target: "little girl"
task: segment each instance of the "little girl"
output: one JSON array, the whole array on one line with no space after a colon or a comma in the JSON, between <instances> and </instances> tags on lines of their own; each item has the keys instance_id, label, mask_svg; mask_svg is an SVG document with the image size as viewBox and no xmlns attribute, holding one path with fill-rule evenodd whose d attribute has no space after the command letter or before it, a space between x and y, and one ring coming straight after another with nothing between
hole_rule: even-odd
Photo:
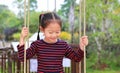
<instances>
[{"instance_id":1,"label":"little girl","mask_svg":"<svg viewBox=\"0 0 120 73\"><path fill-rule=\"evenodd\" d=\"M60 33L61 35L62 22L59 16L53 12L48 12L50 13L41 14L39 17L39 21L40 27L39 25L40 31L44 33L44 39L34 41L26 51L26 58L29 59L33 57L35 54L37 57L38 64L37 73L64 73L62 63L62 61L64 57L68 58L77 62L81 61L82 57L83 59L84 54L83 49L84 51L84 47L88 45L88 41L87 36L82 36L80 39L80 45L79 43L80 48L76 51L73 50L69 44L66 44L68 43L64 41L60 39L59 40ZM24 42L25 44L24 40L26 36L27 38L28 34L28 29L27 27L23 27L21 33L20 41L18 47L17 45L18 49L18 54L20 61L23 61L24 59Z\"/></svg>"}]
</instances>

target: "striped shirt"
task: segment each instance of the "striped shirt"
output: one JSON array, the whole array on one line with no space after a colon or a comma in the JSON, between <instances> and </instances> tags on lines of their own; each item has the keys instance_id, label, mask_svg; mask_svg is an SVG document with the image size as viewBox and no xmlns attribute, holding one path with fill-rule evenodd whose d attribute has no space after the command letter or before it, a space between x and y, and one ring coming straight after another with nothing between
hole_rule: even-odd
<instances>
[{"instance_id":1,"label":"striped shirt","mask_svg":"<svg viewBox=\"0 0 120 73\"><path fill-rule=\"evenodd\" d=\"M38 69L38 73L41 72L63 72L63 70L62 61L64 57L68 58L77 62L78 62L83 58L84 54L84 53L80 48L76 51L73 50L72 47L67 44L68 43L62 40L59 40L55 43L47 43L43 40L38 40L34 42L30 45L30 46L26 51L26 58L29 59L33 57L35 55L37 56L38 66L37 71ZM18 56L20 61L24 61L24 45L22 46L17 45L19 46L17 46L18 50Z\"/></svg>"}]
</instances>

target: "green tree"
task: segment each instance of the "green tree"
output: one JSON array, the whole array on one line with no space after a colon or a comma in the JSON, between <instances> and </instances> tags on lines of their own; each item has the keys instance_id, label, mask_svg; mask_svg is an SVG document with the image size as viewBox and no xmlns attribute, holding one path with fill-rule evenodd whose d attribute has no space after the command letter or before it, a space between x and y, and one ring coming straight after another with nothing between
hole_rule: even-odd
<instances>
[{"instance_id":1,"label":"green tree","mask_svg":"<svg viewBox=\"0 0 120 73\"><path fill-rule=\"evenodd\" d=\"M30 32L33 33L37 32L39 29L39 16L41 12L31 12L30 15L30 25L29 29L30 27Z\"/></svg>"},{"instance_id":2,"label":"green tree","mask_svg":"<svg viewBox=\"0 0 120 73\"><path fill-rule=\"evenodd\" d=\"M120 41L120 36L117 34L120 34L119 29L120 31L120 24L119 26L120 20L119 22L120 17L119 10L119 4L118 0L90 0L92 1L87 0L86 6L87 8L86 7L87 14L86 12L87 16L86 14L87 21L86 19L87 23L87 27L90 28L91 28L89 32L88 30L91 39L90 40L91 46L88 47L90 48L92 48L92 52L93 51L96 52L97 58L98 56L97 60L98 68L100 68L100 65L105 62L102 62L106 60L102 60L105 59L107 60L105 61L110 61L110 59L111 57L110 56L110 53L114 53L110 50L117 50L116 53L118 52L117 48L120 48L120 46L117 44L120 44L118 41ZM113 47L116 45L118 47ZM108 56L107 58L108 54L109 56L110 58L108 58ZM91 49L90 50L88 49L90 52L91 50ZM97 43L94 43L95 42ZM94 51L93 49L94 48Z\"/></svg>"},{"instance_id":3,"label":"green tree","mask_svg":"<svg viewBox=\"0 0 120 73\"><path fill-rule=\"evenodd\" d=\"M13 4L15 4L19 10L18 16L21 18L25 17L24 16L24 1L26 0L14 0ZM30 2L30 11L35 11L37 8L37 0L29 0ZM27 4L26 8L28 8L28 2L26 2L26 6Z\"/></svg>"},{"instance_id":4,"label":"green tree","mask_svg":"<svg viewBox=\"0 0 120 73\"><path fill-rule=\"evenodd\" d=\"M37 0L29 0L30 2L30 12L29 10L30 14L29 12L30 21L30 25L29 23L30 27L30 32L32 33L36 31L35 29L39 27L37 27L38 23L39 12L37 12L35 11L37 7ZM19 25L23 25L24 23L24 1L26 0L16 0L12 3L15 4L18 8L19 10L18 17L20 20L21 24ZM28 2L26 2L26 6L27 4L26 9L28 9ZM28 14L27 12L26 14ZM20 28L21 28L21 27L20 26ZM34 28L33 29L33 27L34 27Z\"/></svg>"},{"instance_id":5,"label":"green tree","mask_svg":"<svg viewBox=\"0 0 120 73\"><path fill-rule=\"evenodd\" d=\"M20 22L19 20L13 12L9 10L7 6L3 5L0 5L0 20L1 18L0 23L0 35L3 36L7 36L8 37L8 35L5 34L7 33L11 33L12 34L13 33L18 29ZM13 31L13 29L11 32L11 28L15 28L17 29ZM1 37L2 40L4 37ZM12 35L9 35L9 37L10 36ZM9 31L9 29L10 29L10 30ZM10 32L7 32L8 31Z\"/></svg>"},{"instance_id":6,"label":"green tree","mask_svg":"<svg viewBox=\"0 0 120 73\"><path fill-rule=\"evenodd\" d=\"M4 28L5 30L8 26L9 28L13 27L18 26L19 23L20 25L20 21L19 20L14 13L9 10L7 6L3 5L0 5L0 34L3 35Z\"/></svg>"}]
</instances>

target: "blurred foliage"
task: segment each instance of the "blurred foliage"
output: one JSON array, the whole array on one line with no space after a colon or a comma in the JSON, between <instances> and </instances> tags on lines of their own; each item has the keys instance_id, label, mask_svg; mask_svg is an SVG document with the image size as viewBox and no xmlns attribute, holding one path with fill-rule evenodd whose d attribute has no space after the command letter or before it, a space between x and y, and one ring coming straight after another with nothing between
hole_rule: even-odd
<instances>
[{"instance_id":1,"label":"blurred foliage","mask_svg":"<svg viewBox=\"0 0 120 73\"><path fill-rule=\"evenodd\" d=\"M18 14L19 19L20 18L24 18L24 0L14 0L13 3L13 5L17 7L19 11ZM30 12L33 11L35 11L37 8L37 0L30 0L29 6L30 4L29 8L30 6ZM28 6L28 1L26 1L26 9Z\"/></svg>"},{"instance_id":2,"label":"blurred foliage","mask_svg":"<svg viewBox=\"0 0 120 73\"><path fill-rule=\"evenodd\" d=\"M30 15L30 22L29 27L30 29L30 33L34 33L38 31L39 29L39 16L41 12L31 12Z\"/></svg>"},{"instance_id":3,"label":"blurred foliage","mask_svg":"<svg viewBox=\"0 0 120 73\"><path fill-rule=\"evenodd\" d=\"M68 42L70 42L71 38L71 34L67 32L63 31L62 33L61 31L60 39L65 40Z\"/></svg>"},{"instance_id":4,"label":"blurred foliage","mask_svg":"<svg viewBox=\"0 0 120 73\"><path fill-rule=\"evenodd\" d=\"M19 41L20 37L20 32L14 34L11 36L15 39L11 41ZM34 34L31 33L29 33L29 37L30 37Z\"/></svg>"},{"instance_id":5,"label":"blurred foliage","mask_svg":"<svg viewBox=\"0 0 120 73\"><path fill-rule=\"evenodd\" d=\"M19 19L18 19L14 13L9 10L7 6L3 5L0 5L0 33L2 34L4 29L7 27L11 27L18 26L20 23Z\"/></svg>"},{"instance_id":6,"label":"blurred foliage","mask_svg":"<svg viewBox=\"0 0 120 73\"><path fill-rule=\"evenodd\" d=\"M11 36L15 39L13 40L19 41L20 37L20 33L16 33Z\"/></svg>"},{"instance_id":7,"label":"blurred foliage","mask_svg":"<svg viewBox=\"0 0 120 73\"><path fill-rule=\"evenodd\" d=\"M120 51L120 41L119 43L120 39L120 27L119 22L120 24L119 18L120 20L120 14L119 10L120 6L119 2L116 0L90 0L92 1L87 0L86 3L86 13L87 29L87 33L89 40L89 44L86 48L87 52L87 69L91 69L94 70L90 73L108 73L109 72L99 72L99 71L103 69L104 70L109 69L116 70L117 67L117 70L120 66L119 63L119 59L118 59L120 54L117 52ZM93 72L95 69L98 70L98 71ZM96 39L97 37L97 41ZM87 72L89 73L91 72ZM115 73L114 71L113 73Z\"/></svg>"},{"instance_id":8,"label":"blurred foliage","mask_svg":"<svg viewBox=\"0 0 120 73\"><path fill-rule=\"evenodd\" d=\"M15 31L12 30L12 28L15 28L16 29L16 28L19 29L18 27L19 27L19 24L21 24L21 22L19 18L17 18L17 16L11 10L8 9L8 7L4 5L0 5L0 35L1 36L0 39L5 39L8 38L11 39L11 34L13 34ZM10 31L12 31L11 33ZM11 30L8 30L11 29ZM17 32L17 31L16 31ZM9 34L9 35L8 35Z\"/></svg>"}]
</instances>

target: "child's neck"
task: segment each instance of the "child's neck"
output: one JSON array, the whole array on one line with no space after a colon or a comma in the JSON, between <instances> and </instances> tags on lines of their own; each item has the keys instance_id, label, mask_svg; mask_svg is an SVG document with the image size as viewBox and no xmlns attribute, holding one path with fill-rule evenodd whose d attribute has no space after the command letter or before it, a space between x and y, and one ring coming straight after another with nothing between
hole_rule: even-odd
<instances>
[{"instance_id":1,"label":"child's neck","mask_svg":"<svg viewBox=\"0 0 120 73\"><path fill-rule=\"evenodd\" d=\"M56 41L52 42L54 41L50 41L44 38L43 40L44 42L52 44L52 43L56 43L57 42L57 38Z\"/></svg>"}]
</instances>

